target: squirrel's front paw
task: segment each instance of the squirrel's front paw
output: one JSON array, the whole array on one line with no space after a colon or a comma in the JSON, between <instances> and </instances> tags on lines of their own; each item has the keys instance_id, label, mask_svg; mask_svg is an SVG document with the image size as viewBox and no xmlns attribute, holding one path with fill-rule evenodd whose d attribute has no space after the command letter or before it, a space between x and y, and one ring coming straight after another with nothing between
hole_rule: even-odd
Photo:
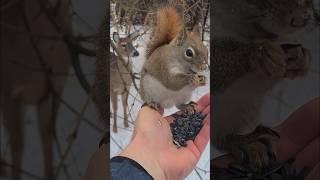
<instances>
[{"instance_id":1,"label":"squirrel's front paw","mask_svg":"<svg viewBox=\"0 0 320 180\"><path fill-rule=\"evenodd\" d=\"M186 114L191 115L195 113L196 111L196 109L197 103L196 103L192 101L187 104L182 104L177 106L178 109L182 111L181 112Z\"/></svg>"},{"instance_id":2,"label":"squirrel's front paw","mask_svg":"<svg viewBox=\"0 0 320 180\"><path fill-rule=\"evenodd\" d=\"M261 57L258 61L258 64L257 64L265 75L272 78L283 78L286 72L286 62L287 56L281 45L276 44L272 43L264 43L266 44L262 45L260 49L261 53Z\"/></svg>"},{"instance_id":3,"label":"squirrel's front paw","mask_svg":"<svg viewBox=\"0 0 320 180\"><path fill-rule=\"evenodd\" d=\"M311 57L310 51L308 49L304 48L300 45L283 45L284 50L285 50L288 57L287 60L286 70L285 77L293 79L294 78L305 75L310 67Z\"/></svg>"},{"instance_id":4,"label":"squirrel's front paw","mask_svg":"<svg viewBox=\"0 0 320 180\"><path fill-rule=\"evenodd\" d=\"M257 171L268 166L270 162L275 160L275 156L272 150L272 142L275 138L279 138L279 134L271 129L267 127L262 126L258 126L252 133L245 135L235 135L227 140L236 142L236 146L231 149L231 153L239 160L240 160L243 165L253 170L253 171Z\"/></svg>"},{"instance_id":5,"label":"squirrel's front paw","mask_svg":"<svg viewBox=\"0 0 320 180\"><path fill-rule=\"evenodd\" d=\"M190 83L195 86L202 86L206 85L206 77L204 75L194 74L191 76L190 82L191 81Z\"/></svg>"},{"instance_id":6,"label":"squirrel's front paw","mask_svg":"<svg viewBox=\"0 0 320 180\"><path fill-rule=\"evenodd\" d=\"M154 110L159 112L161 107L160 106L160 105L154 102L146 102L142 104L141 108L142 108L146 106L152 109L154 109Z\"/></svg>"}]
</instances>

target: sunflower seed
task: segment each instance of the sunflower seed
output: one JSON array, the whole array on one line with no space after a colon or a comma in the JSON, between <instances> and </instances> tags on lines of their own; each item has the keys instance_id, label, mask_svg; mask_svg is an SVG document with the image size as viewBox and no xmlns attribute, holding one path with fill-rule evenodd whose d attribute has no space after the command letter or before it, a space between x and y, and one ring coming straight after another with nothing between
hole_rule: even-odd
<instances>
[{"instance_id":1,"label":"sunflower seed","mask_svg":"<svg viewBox=\"0 0 320 180\"><path fill-rule=\"evenodd\" d=\"M170 126L173 137L174 144L177 145L178 149L180 146L185 147L188 140L194 140L197 135L200 131L203 125L204 116L199 112L190 115L184 114L174 116L176 117L175 121L170 124Z\"/></svg>"}]
</instances>

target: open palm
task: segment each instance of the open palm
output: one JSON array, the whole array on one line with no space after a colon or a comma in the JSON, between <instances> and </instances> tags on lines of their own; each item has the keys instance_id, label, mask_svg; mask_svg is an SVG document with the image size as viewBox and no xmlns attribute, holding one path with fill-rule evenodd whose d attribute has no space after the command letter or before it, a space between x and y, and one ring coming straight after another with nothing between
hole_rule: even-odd
<instances>
[{"instance_id":1,"label":"open palm","mask_svg":"<svg viewBox=\"0 0 320 180\"><path fill-rule=\"evenodd\" d=\"M187 147L178 148L174 145L170 128L170 123L174 120L173 116L164 117L158 112L146 107L141 109L137 118L135 130L133 138L138 136L144 139L146 148L150 148L160 167L163 171L167 179L182 179L186 177L195 167L200 158L201 154L208 143L210 135L210 96L205 94L198 102L197 111L202 112L203 116L205 114L204 125L197 136L194 141L189 140L187 143Z\"/></svg>"}]
</instances>

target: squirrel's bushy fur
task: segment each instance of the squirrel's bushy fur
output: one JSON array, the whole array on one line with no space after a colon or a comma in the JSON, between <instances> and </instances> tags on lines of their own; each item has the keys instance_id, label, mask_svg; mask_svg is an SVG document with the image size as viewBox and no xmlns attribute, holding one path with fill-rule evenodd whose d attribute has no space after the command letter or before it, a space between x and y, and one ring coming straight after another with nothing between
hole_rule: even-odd
<instances>
[{"instance_id":1,"label":"squirrel's bushy fur","mask_svg":"<svg viewBox=\"0 0 320 180\"><path fill-rule=\"evenodd\" d=\"M190 31L187 30L182 14L176 6L169 4L170 5L165 5L157 10L155 21L150 40L147 45L146 52L146 59L142 68L140 84L140 95L145 104L151 104L165 108L169 108L173 106L180 106L190 100L193 90L198 87L206 84L206 77L200 73L207 69L208 59L208 50L201 40L201 34L197 25Z\"/></svg>"},{"instance_id":2,"label":"squirrel's bushy fur","mask_svg":"<svg viewBox=\"0 0 320 180\"><path fill-rule=\"evenodd\" d=\"M183 23L182 18L178 13L177 9L175 7L169 6L165 6L160 8L157 12L156 17L156 24L154 25L152 34L155 36L148 42L146 50L146 58L148 59L150 56L157 48L169 43L174 39L181 30L182 26L183 28Z\"/></svg>"}]
</instances>

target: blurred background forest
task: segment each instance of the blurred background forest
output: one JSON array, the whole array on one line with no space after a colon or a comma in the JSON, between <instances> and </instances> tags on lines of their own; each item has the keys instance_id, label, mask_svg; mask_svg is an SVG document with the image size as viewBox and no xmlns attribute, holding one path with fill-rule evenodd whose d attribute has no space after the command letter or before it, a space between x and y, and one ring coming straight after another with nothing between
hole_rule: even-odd
<instances>
[{"instance_id":1,"label":"blurred background forest","mask_svg":"<svg viewBox=\"0 0 320 180\"><path fill-rule=\"evenodd\" d=\"M0 88L1 100L0 108L1 112L0 121L0 152L1 158L0 179L26 180L43 179L59 179L64 180L82 179L89 159L93 152L97 149L98 145L106 130L106 122L99 121L96 107L92 99L91 88L95 78L95 54L98 28L105 14L108 1L104 0L10 0L0 0L1 67L1 84Z\"/></svg>"}]
</instances>

